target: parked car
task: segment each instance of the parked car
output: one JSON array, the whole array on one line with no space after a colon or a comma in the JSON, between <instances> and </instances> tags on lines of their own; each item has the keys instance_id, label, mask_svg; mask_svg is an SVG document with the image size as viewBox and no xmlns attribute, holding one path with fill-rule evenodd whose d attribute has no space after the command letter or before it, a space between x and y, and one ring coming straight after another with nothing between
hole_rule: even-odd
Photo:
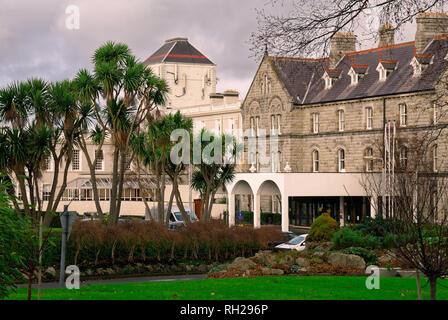
<instances>
[{"instance_id":1,"label":"parked car","mask_svg":"<svg viewBox=\"0 0 448 320\"><path fill-rule=\"evenodd\" d=\"M301 251L305 249L305 242L307 235L308 234L303 234L301 235L296 237L282 244L276 246L275 248L281 250L294 250Z\"/></svg>"},{"instance_id":2,"label":"parked car","mask_svg":"<svg viewBox=\"0 0 448 320\"><path fill-rule=\"evenodd\" d=\"M173 230L185 225L186 223L183 218L179 208L174 204L171 209L171 212L169 220L169 224L168 229ZM189 216L191 222L195 222L199 220L198 219L194 212L192 212L188 206L184 207L186 212ZM154 205L150 210L151 215L154 221L158 222L158 207ZM150 220L149 212L146 210L145 216L145 220ZM169 206L165 206L165 212L164 219L166 219L167 211Z\"/></svg>"}]
</instances>

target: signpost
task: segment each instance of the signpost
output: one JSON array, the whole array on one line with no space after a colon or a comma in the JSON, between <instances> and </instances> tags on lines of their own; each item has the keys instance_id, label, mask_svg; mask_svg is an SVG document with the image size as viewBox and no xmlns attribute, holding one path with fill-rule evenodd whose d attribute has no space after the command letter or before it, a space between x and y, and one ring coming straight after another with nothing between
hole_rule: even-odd
<instances>
[{"instance_id":1,"label":"signpost","mask_svg":"<svg viewBox=\"0 0 448 320\"><path fill-rule=\"evenodd\" d=\"M73 212L68 212L68 205L64 205L64 211L60 215L61 224L62 228L61 252L60 269L60 274L59 283L60 287L64 287L65 273L66 244L68 240L74 223L77 218L77 213L72 211Z\"/></svg>"}]
</instances>

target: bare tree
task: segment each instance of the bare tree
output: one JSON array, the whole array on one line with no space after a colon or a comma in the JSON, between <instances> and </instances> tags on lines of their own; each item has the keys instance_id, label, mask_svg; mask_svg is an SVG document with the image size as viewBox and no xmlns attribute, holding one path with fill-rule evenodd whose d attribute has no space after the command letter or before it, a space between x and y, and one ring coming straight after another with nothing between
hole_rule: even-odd
<instances>
[{"instance_id":1,"label":"bare tree","mask_svg":"<svg viewBox=\"0 0 448 320\"><path fill-rule=\"evenodd\" d=\"M446 7L445 0L337 0L332 1L324 0L296 0L287 2L282 0L271 0L272 7L281 11L286 11L286 14L270 13L263 10L258 11L258 28L251 36L250 41L252 45L253 54L258 57L268 48L270 53L277 56L296 56L307 57L327 55L330 47L330 40L337 32L355 32L363 41L376 39L379 26L390 23L396 31L403 31L404 26L411 21L421 12L432 10L437 11L445 11Z\"/></svg>"}]
</instances>

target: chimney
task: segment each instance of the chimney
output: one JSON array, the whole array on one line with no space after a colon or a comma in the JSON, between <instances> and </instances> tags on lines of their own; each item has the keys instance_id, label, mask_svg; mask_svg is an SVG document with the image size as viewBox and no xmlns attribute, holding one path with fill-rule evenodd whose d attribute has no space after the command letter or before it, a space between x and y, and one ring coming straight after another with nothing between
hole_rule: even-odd
<instances>
[{"instance_id":1,"label":"chimney","mask_svg":"<svg viewBox=\"0 0 448 320\"><path fill-rule=\"evenodd\" d=\"M227 90L223 92L224 100L224 104L228 105L237 103L239 99L239 92L234 90Z\"/></svg>"},{"instance_id":2,"label":"chimney","mask_svg":"<svg viewBox=\"0 0 448 320\"><path fill-rule=\"evenodd\" d=\"M448 33L448 16L444 13L439 13L423 12L418 15L417 19L417 27L415 39L415 45L417 50L417 54L423 53L428 44L437 36L443 34Z\"/></svg>"},{"instance_id":3,"label":"chimney","mask_svg":"<svg viewBox=\"0 0 448 320\"><path fill-rule=\"evenodd\" d=\"M395 44L395 31L392 25L388 24L389 25L384 25L380 28L379 33L379 47L384 47L389 46Z\"/></svg>"},{"instance_id":4,"label":"chimney","mask_svg":"<svg viewBox=\"0 0 448 320\"><path fill-rule=\"evenodd\" d=\"M212 105L214 106L219 105L223 105L224 101L224 95L220 93L214 93L210 94L210 100Z\"/></svg>"},{"instance_id":5,"label":"chimney","mask_svg":"<svg viewBox=\"0 0 448 320\"><path fill-rule=\"evenodd\" d=\"M347 53L356 51L356 43L357 39L355 35L350 33L336 33L331 40L330 49L330 68L334 68L337 64Z\"/></svg>"}]
</instances>

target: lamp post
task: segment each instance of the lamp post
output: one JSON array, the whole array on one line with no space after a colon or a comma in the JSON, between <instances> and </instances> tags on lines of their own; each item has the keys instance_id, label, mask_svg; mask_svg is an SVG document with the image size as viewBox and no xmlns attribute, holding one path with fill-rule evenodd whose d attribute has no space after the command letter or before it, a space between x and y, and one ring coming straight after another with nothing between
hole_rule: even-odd
<instances>
[{"instance_id":1,"label":"lamp post","mask_svg":"<svg viewBox=\"0 0 448 320\"><path fill-rule=\"evenodd\" d=\"M77 212L69 212L68 209L69 205L64 205L64 209L60 216L61 223L62 229L61 250L60 269L59 286L64 288L65 272L66 248L67 242L70 235L73 224L77 217Z\"/></svg>"}]
</instances>

